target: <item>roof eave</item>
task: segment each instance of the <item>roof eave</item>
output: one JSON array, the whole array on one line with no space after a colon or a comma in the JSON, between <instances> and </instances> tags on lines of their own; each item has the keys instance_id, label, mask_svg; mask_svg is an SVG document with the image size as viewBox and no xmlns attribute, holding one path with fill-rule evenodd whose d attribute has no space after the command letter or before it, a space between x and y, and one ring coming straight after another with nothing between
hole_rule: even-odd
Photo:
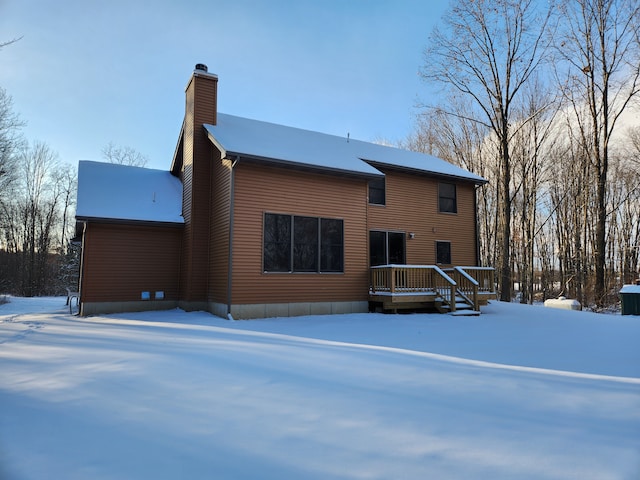
<instances>
[{"instance_id":1,"label":"roof eave","mask_svg":"<svg viewBox=\"0 0 640 480\"><path fill-rule=\"evenodd\" d=\"M468 176L458 175L432 171L422 169L391 164L363 158L361 159L375 168L392 170L432 177L437 178L456 180L472 183L478 186L480 186L488 183L488 180L481 177L473 176L474 177Z\"/></svg>"},{"instance_id":2,"label":"roof eave","mask_svg":"<svg viewBox=\"0 0 640 480\"><path fill-rule=\"evenodd\" d=\"M182 168L183 160L182 147L183 149L184 130L185 124L184 120L183 120L178 139L171 164L170 171L174 176L179 176L180 171Z\"/></svg>"},{"instance_id":3,"label":"roof eave","mask_svg":"<svg viewBox=\"0 0 640 480\"><path fill-rule=\"evenodd\" d=\"M205 130L209 139L220 152L221 154L221 158L224 159L226 158L230 158L228 153L227 151L223 146L207 128L203 124L203 127Z\"/></svg>"},{"instance_id":4,"label":"roof eave","mask_svg":"<svg viewBox=\"0 0 640 480\"><path fill-rule=\"evenodd\" d=\"M103 217L85 216L80 216L76 215L76 222L111 224L119 224L143 226L171 227L178 228L184 227L184 221L175 222L171 221L144 220L138 219L127 219Z\"/></svg>"},{"instance_id":5,"label":"roof eave","mask_svg":"<svg viewBox=\"0 0 640 480\"><path fill-rule=\"evenodd\" d=\"M265 157L240 152L236 152L225 150L225 155L221 158L227 158L231 159L240 158L242 161L246 161L280 167L286 167L302 171L307 171L340 176L345 177L371 179L384 177L384 173L380 172L378 173L353 170L349 170L330 167L299 162L288 160Z\"/></svg>"}]
</instances>

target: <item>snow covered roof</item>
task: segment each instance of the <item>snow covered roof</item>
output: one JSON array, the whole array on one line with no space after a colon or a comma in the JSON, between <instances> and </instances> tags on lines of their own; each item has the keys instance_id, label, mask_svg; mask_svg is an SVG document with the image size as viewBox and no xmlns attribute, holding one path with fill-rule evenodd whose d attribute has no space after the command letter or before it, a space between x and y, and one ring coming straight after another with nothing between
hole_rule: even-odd
<instances>
[{"instance_id":1,"label":"snow covered roof","mask_svg":"<svg viewBox=\"0 0 640 480\"><path fill-rule=\"evenodd\" d=\"M420 153L372 143L296 128L224 114L218 112L216 125L204 125L210 139L219 149L225 157L244 156L260 160L333 171L338 173L380 176L384 174L375 166L407 169L416 172L447 176L472 181L478 184L486 183L485 179L436 157Z\"/></svg>"},{"instance_id":2,"label":"snow covered roof","mask_svg":"<svg viewBox=\"0 0 640 480\"><path fill-rule=\"evenodd\" d=\"M625 293L625 294L629 293L636 294L640 294L640 285L636 285L631 284L627 285L623 285L619 293Z\"/></svg>"},{"instance_id":3,"label":"snow covered roof","mask_svg":"<svg viewBox=\"0 0 640 480\"><path fill-rule=\"evenodd\" d=\"M183 224L182 214L182 185L180 180L167 171L92 161L80 161L78 172L78 188L76 218L80 220L91 219L141 221Z\"/></svg>"}]
</instances>

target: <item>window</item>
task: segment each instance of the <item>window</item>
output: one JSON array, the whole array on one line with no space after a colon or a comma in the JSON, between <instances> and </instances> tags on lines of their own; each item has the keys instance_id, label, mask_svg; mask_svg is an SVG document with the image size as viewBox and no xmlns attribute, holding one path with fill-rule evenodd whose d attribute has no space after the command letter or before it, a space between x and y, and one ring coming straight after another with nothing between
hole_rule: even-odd
<instances>
[{"instance_id":1,"label":"window","mask_svg":"<svg viewBox=\"0 0 640 480\"><path fill-rule=\"evenodd\" d=\"M322 218L320 221L320 272L342 272L344 263L343 254L343 221L338 219L330 219Z\"/></svg>"},{"instance_id":2,"label":"window","mask_svg":"<svg viewBox=\"0 0 640 480\"><path fill-rule=\"evenodd\" d=\"M444 213L457 213L456 185L448 183L439 183L439 212Z\"/></svg>"},{"instance_id":3,"label":"window","mask_svg":"<svg viewBox=\"0 0 640 480\"><path fill-rule=\"evenodd\" d=\"M385 265L387 264L387 248L386 243L387 241L386 232L382 231L371 231L369 234L370 262L370 266Z\"/></svg>"},{"instance_id":4,"label":"window","mask_svg":"<svg viewBox=\"0 0 640 480\"><path fill-rule=\"evenodd\" d=\"M386 204L385 185L385 178L374 179L369 181L368 185L369 203L371 204L384 205Z\"/></svg>"},{"instance_id":5,"label":"window","mask_svg":"<svg viewBox=\"0 0 640 480\"><path fill-rule=\"evenodd\" d=\"M293 270L299 272L316 272L318 269L318 219L313 217L301 217L297 216L293 217L294 231L293 237L294 241L293 254Z\"/></svg>"},{"instance_id":6,"label":"window","mask_svg":"<svg viewBox=\"0 0 640 480\"><path fill-rule=\"evenodd\" d=\"M442 264L451 265L451 243L447 241L436 241L436 264Z\"/></svg>"},{"instance_id":7,"label":"window","mask_svg":"<svg viewBox=\"0 0 640 480\"><path fill-rule=\"evenodd\" d=\"M264 246L263 250L264 254L264 270L274 272L291 272L291 217L287 215L282 215L266 214L264 220Z\"/></svg>"},{"instance_id":8,"label":"window","mask_svg":"<svg viewBox=\"0 0 640 480\"><path fill-rule=\"evenodd\" d=\"M400 232L387 232L388 244L388 264L405 264L405 234Z\"/></svg>"},{"instance_id":9,"label":"window","mask_svg":"<svg viewBox=\"0 0 640 480\"><path fill-rule=\"evenodd\" d=\"M264 223L263 266L265 272L343 272L344 267L343 240L343 220L312 217L275 214L264 214Z\"/></svg>"},{"instance_id":10,"label":"window","mask_svg":"<svg viewBox=\"0 0 640 480\"><path fill-rule=\"evenodd\" d=\"M370 260L370 266L393 264L405 264L405 234L401 232L370 231L369 236Z\"/></svg>"}]
</instances>

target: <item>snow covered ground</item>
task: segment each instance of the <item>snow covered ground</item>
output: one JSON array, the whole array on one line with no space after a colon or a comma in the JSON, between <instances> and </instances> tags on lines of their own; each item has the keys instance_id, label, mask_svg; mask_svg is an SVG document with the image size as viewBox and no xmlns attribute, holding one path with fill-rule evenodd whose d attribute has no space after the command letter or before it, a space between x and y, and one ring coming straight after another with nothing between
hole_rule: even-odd
<instances>
[{"instance_id":1,"label":"snow covered ground","mask_svg":"<svg viewBox=\"0 0 640 480\"><path fill-rule=\"evenodd\" d=\"M63 298L13 299L0 307L0 480L77 479L640 479L640 317L603 315L495 302L484 308L481 317L416 314L394 315L370 314L324 316L230 322L202 313L186 313L179 310L82 318L68 315Z\"/></svg>"}]
</instances>

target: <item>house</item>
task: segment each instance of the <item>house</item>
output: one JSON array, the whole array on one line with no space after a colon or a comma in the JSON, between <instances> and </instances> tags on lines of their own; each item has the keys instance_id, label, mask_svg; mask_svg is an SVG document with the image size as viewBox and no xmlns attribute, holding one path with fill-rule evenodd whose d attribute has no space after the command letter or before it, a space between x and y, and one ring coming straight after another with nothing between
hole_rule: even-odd
<instances>
[{"instance_id":1,"label":"house","mask_svg":"<svg viewBox=\"0 0 640 480\"><path fill-rule=\"evenodd\" d=\"M485 179L435 157L381 145L224 114L217 111L218 78L199 63L186 86L186 111L170 170L165 171L84 161L79 164L77 220L83 239L80 291L81 314L180 307L189 310L206 310L222 317L253 318L367 311L376 306L387 309L430 304L455 310L462 283L473 286L467 297L477 311L478 292L493 292L493 281L478 266L475 190Z\"/></svg>"}]
</instances>

